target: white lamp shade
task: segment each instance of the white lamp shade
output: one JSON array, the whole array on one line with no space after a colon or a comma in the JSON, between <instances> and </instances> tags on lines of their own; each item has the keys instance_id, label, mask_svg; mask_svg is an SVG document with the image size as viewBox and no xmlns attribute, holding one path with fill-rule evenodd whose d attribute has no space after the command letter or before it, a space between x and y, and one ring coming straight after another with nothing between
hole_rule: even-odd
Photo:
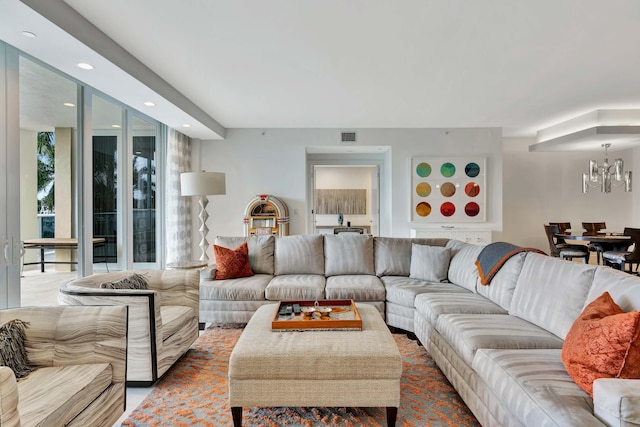
<instances>
[{"instance_id":1,"label":"white lamp shade","mask_svg":"<svg viewBox=\"0 0 640 427\"><path fill-rule=\"evenodd\" d=\"M218 172L189 172L180 174L181 186L181 196L187 196L221 195L226 194L225 174Z\"/></svg>"}]
</instances>

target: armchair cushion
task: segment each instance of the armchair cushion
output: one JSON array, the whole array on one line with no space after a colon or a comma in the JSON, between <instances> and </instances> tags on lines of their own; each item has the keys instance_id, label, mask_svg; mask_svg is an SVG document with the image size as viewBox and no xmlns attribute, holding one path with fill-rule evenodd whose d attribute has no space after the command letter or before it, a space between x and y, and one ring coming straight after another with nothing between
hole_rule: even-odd
<instances>
[{"instance_id":1,"label":"armchair cushion","mask_svg":"<svg viewBox=\"0 0 640 427\"><path fill-rule=\"evenodd\" d=\"M26 378L18 382L19 397L18 411L21 415L21 425L40 425L45 426L66 425L109 387L113 380L113 373L110 363L95 363L64 366L44 367L39 368Z\"/></svg>"},{"instance_id":2,"label":"armchair cushion","mask_svg":"<svg viewBox=\"0 0 640 427\"><path fill-rule=\"evenodd\" d=\"M18 319L14 319L5 323L0 326L0 365L6 366L12 369L17 379L22 378L28 375L33 369L29 361L25 347L25 329L30 323Z\"/></svg>"}]
</instances>

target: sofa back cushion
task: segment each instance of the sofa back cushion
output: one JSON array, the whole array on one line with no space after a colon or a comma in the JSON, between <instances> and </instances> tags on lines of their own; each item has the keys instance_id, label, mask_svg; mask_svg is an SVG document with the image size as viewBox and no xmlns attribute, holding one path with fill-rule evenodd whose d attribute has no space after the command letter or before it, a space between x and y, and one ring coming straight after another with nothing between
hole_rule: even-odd
<instances>
[{"instance_id":1,"label":"sofa back cushion","mask_svg":"<svg viewBox=\"0 0 640 427\"><path fill-rule=\"evenodd\" d=\"M593 282L585 303L585 307L604 293L605 291L609 293L615 302L626 312L635 311L640 311L640 277L616 270L609 267L598 267L595 273Z\"/></svg>"},{"instance_id":2,"label":"sofa back cushion","mask_svg":"<svg viewBox=\"0 0 640 427\"><path fill-rule=\"evenodd\" d=\"M275 236L228 237L218 236L215 240L215 245L224 247L230 249L234 249L244 242L248 243L249 262L252 270L255 274L274 274L274 248Z\"/></svg>"},{"instance_id":3,"label":"sofa back cushion","mask_svg":"<svg viewBox=\"0 0 640 427\"><path fill-rule=\"evenodd\" d=\"M591 265L572 262L535 253L528 253L517 281L509 314L517 316L551 332L563 340L575 320L581 313L592 284L596 267Z\"/></svg>"},{"instance_id":4,"label":"sofa back cushion","mask_svg":"<svg viewBox=\"0 0 640 427\"><path fill-rule=\"evenodd\" d=\"M275 275L294 274L316 274L323 275L325 270L324 261L324 248L322 235L294 235L290 236L278 236L275 241Z\"/></svg>"},{"instance_id":5,"label":"sofa back cushion","mask_svg":"<svg viewBox=\"0 0 640 427\"><path fill-rule=\"evenodd\" d=\"M507 261L503 265L498 271L488 285L483 285L479 282L477 286L477 292L499 305L506 310L510 309L511 304L516 284L526 257L526 252L520 252L513 256Z\"/></svg>"},{"instance_id":6,"label":"sofa back cushion","mask_svg":"<svg viewBox=\"0 0 640 427\"><path fill-rule=\"evenodd\" d=\"M443 238L405 238L383 237L374 237L374 251L375 273L378 277L385 276L409 276L410 270L412 247L412 243L423 245L438 246L445 246L449 239Z\"/></svg>"},{"instance_id":7,"label":"sofa back cushion","mask_svg":"<svg viewBox=\"0 0 640 427\"><path fill-rule=\"evenodd\" d=\"M339 275L356 275L361 274L374 275L375 271L374 266L373 241L373 237L369 235L349 235L345 234L331 235L326 234L324 238L325 262L325 269L324 273L327 277Z\"/></svg>"},{"instance_id":8,"label":"sofa back cushion","mask_svg":"<svg viewBox=\"0 0 640 427\"><path fill-rule=\"evenodd\" d=\"M451 250L451 259L448 272L448 281L469 290L473 292L477 292L477 287L480 286L479 281L479 276L477 267L475 263L479 254L484 246L479 245L475 245L454 240L450 240L446 246Z\"/></svg>"}]
</instances>

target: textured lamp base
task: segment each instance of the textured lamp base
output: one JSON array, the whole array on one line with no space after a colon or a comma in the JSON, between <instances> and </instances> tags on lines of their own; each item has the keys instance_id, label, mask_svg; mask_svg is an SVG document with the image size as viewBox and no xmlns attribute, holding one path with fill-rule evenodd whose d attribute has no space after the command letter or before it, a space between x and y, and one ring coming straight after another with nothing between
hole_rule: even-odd
<instances>
[{"instance_id":1,"label":"textured lamp base","mask_svg":"<svg viewBox=\"0 0 640 427\"><path fill-rule=\"evenodd\" d=\"M199 245L202 252L199 260L208 264L209 259L207 253L209 246L207 239L207 235L209 230L206 224L206 222L209 216L207 210L208 200L208 196L201 196L199 200L200 210L199 218L200 220L200 226L199 230L201 237L200 243Z\"/></svg>"}]
</instances>

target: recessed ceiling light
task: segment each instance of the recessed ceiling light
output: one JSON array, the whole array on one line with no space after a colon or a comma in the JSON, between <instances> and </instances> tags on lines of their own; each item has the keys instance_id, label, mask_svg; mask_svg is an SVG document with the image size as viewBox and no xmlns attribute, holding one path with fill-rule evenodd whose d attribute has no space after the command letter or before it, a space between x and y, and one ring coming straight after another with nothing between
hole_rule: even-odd
<instances>
[{"instance_id":1,"label":"recessed ceiling light","mask_svg":"<svg viewBox=\"0 0 640 427\"><path fill-rule=\"evenodd\" d=\"M65 106L68 107L75 107L75 104L74 103L66 102L62 104Z\"/></svg>"},{"instance_id":2,"label":"recessed ceiling light","mask_svg":"<svg viewBox=\"0 0 640 427\"><path fill-rule=\"evenodd\" d=\"M190 128L192 126L189 124L183 124L182 127L186 128Z\"/></svg>"},{"instance_id":3,"label":"recessed ceiling light","mask_svg":"<svg viewBox=\"0 0 640 427\"><path fill-rule=\"evenodd\" d=\"M145 107L146 106L153 107L155 106L155 103L150 101L148 101L144 102Z\"/></svg>"},{"instance_id":4,"label":"recessed ceiling light","mask_svg":"<svg viewBox=\"0 0 640 427\"><path fill-rule=\"evenodd\" d=\"M28 31L24 31L23 30L22 35L29 38L36 38L36 34L32 32Z\"/></svg>"},{"instance_id":5,"label":"recessed ceiling light","mask_svg":"<svg viewBox=\"0 0 640 427\"><path fill-rule=\"evenodd\" d=\"M77 67L86 70L90 70L94 69L94 66L88 63L80 62L81 63L77 63Z\"/></svg>"},{"instance_id":6,"label":"recessed ceiling light","mask_svg":"<svg viewBox=\"0 0 640 427\"><path fill-rule=\"evenodd\" d=\"M121 125L116 124L112 124L111 127L114 128L121 128Z\"/></svg>"}]
</instances>

